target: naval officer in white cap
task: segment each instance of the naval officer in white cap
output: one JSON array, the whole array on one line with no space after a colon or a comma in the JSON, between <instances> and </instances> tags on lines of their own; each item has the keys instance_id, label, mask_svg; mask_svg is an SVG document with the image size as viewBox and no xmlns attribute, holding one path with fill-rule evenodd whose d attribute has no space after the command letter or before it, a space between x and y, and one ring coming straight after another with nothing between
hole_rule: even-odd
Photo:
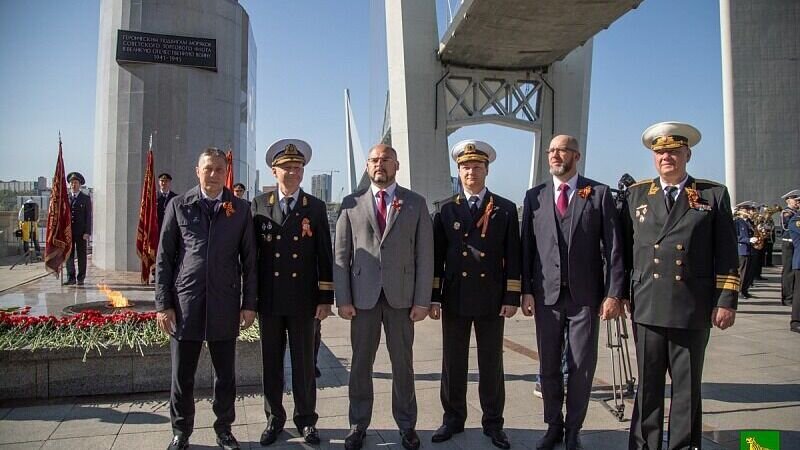
<instances>
[{"instance_id":1,"label":"naval officer in white cap","mask_svg":"<svg viewBox=\"0 0 800 450\"><path fill-rule=\"evenodd\" d=\"M701 381L706 347L712 325L724 330L734 324L740 280L738 272L737 240L727 188L720 183L692 178L687 172L686 167L701 136L696 127L680 122L661 122L647 128L642 135L643 145L652 151L657 177L632 185L628 191L627 203L621 213L625 237L626 272L630 278L629 308L633 313L639 381L629 437L629 449L662 449L665 377L668 369L672 378L668 449L701 448L702 435Z\"/></svg>"}]
</instances>

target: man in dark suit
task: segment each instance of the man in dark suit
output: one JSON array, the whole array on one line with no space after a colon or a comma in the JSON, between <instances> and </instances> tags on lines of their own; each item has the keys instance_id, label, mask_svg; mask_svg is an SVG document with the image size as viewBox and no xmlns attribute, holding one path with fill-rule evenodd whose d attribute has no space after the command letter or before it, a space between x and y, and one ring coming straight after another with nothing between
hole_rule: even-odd
<instances>
[{"instance_id":1,"label":"man in dark suit","mask_svg":"<svg viewBox=\"0 0 800 450\"><path fill-rule=\"evenodd\" d=\"M252 204L252 210L258 246L258 295L263 371L264 405L268 423L259 442L266 446L275 442L287 419L282 402L284 383L283 363L288 333L292 370L292 391L294 399L294 423L306 443L317 445L320 441L317 429L315 359L315 319L322 320L331 314L333 299L332 250L325 202L300 190L304 167L311 160L312 150L306 142L296 139L283 139L270 146L266 154L266 161L277 181L278 191L255 197Z\"/></svg>"},{"instance_id":2,"label":"man in dark suit","mask_svg":"<svg viewBox=\"0 0 800 450\"><path fill-rule=\"evenodd\" d=\"M444 201L434 216L434 285L430 318L442 320L443 354L440 396L444 410L443 423L432 436L433 443L448 441L455 433L462 433L467 415L467 381L470 337L474 325L476 335L479 372L479 391L483 430L495 446L506 449L511 447L503 430L505 393L502 346L504 319L512 317L519 306L520 286L519 226L516 204L487 190L485 183L490 163L496 158L496 152L488 143L475 140L464 140L455 145L450 154L456 162L464 192Z\"/></svg>"},{"instance_id":3,"label":"man in dark suit","mask_svg":"<svg viewBox=\"0 0 800 450\"><path fill-rule=\"evenodd\" d=\"M549 143L548 158L552 179L529 190L525 198L522 227L522 271L523 315L534 315L540 363L540 375L545 421L549 428L537 445L537 449L551 449L565 437L567 449L582 449L579 434L586 415L597 358L599 317L606 320L616 317L621 311L624 278L622 244L617 212L609 187L579 175L576 167L581 156L576 138L559 134ZM566 419L562 413L565 396L561 363L566 338L568 381L566 397Z\"/></svg>"},{"instance_id":4,"label":"man in dark suit","mask_svg":"<svg viewBox=\"0 0 800 450\"><path fill-rule=\"evenodd\" d=\"M92 207L91 198L80 190L85 183L83 175L78 172L71 172L67 177L70 186L69 197L71 212L72 251L66 263L67 280L62 284L83 286L86 277L87 265L87 248L92 230ZM75 263L76 256L78 263L78 270L76 276Z\"/></svg>"},{"instance_id":5,"label":"man in dark suit","mask_svg":"<svg viewBox=\"0 0 800 450\"><path fill-rule=\"evenodd\" d=\"M690 125L678 122L662 122L649 127L642 135L643 145L652 150L658 177L632 185L621 214L624 230L626 272L631 278L629 305L633 312L639 382L630 428L629 449L662 449L665 376L668 370L672 380L668 449L701 448L702 427L701 384L705 351L712 324L723 330L734 324L739 286L736 235L728 192L725 186L711 181L695 179L687 174L686 166L700 137L699 131Z\"/></svg>"},{"instance_id":6,"label":"man in dark suit","mask_svg":"<svg viewBox=\"0 0 800 450\"><path fill-rule=\"evenodd\" d=\"M236 340L240 330L249 327L255 319L257 303L256 292L256 246L251 213L246 202L233 196L224 186L227 168L225 155L220 149L210 148L201 153L196 170L199 185L168 203L161 232L156 262L156 298L157 322L160 328L170 335L172 370L170 413L174 437L168 448L174 450L187 448L194 424L195 411L193 394L194 380L203 341L207 343L215 374L213 409L216 419L213 425L219 445L226 449L238 449L239 445L230 430L235 417L236 377L235 372Z\"/></svg>"},{"instance_id":7,"label":"man in dark suit","mask_svg":"<svg viewBox=\"0 0 800 450\"><path fill-rule=\"evenodd\" d=\"M793 249L792 258L790 262L791 272L794 278L793 282L792 305L790 324L790 331L800 333L800 213L797 213L788 220L787 227L787 234L792 241L793 245Z\"/></svg>"},{"instance_id":8,"label":"man in dark suit","mask_svg":"<svg viewBox=\"0 0 800 450\"><path fill-rule=\"evenodd\" d=\"M351 430L345 440L345 450L361 449L372 416L373 400L372 368L383 328L392 365L392 413L400 431L402 446L408 450L417 450L421 443L415 430L417 417L413 362L414 323L428 317L433 281L433 239L432 224L426 201L422 196L397 185L395 176L399 166L396 150L380 143L372 148L367 158L367 172L372 184L369 188L344 197L336 227L334 277L338 314L351 322L352 361L349 382L349 416Z\"/></svg>"},{"instance_id":9,"label":"man in dark suit","mask_svg":"<svg viewBox=\"0 0 800 450\"><path fill-rule=\"evenodd\" d=\"M158 181L159 187L157 199L157 214L159 227L159 231L162 225L167 204L173 197L177 196L176 192L171 191L172 176L168 173L161 173L158 177Z\"/></svg>"}]
</instances>

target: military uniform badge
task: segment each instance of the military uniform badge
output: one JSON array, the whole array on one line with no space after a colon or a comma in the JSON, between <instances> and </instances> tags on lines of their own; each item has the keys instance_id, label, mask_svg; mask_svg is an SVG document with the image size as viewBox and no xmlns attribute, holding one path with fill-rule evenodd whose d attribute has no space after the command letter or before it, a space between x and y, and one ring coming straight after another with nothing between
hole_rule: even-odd
<instances>
[{"instance_id":1,"label":"military uniform badge","mask_svg":"<svg viewBox=\"0 0 800 450\"><path fill-rule=\"evenodd\" d=\"M459 230L461 226L460 222L454 222L453 225L453 229L457 231Z\"/></svg>"},{"instance_id":2,"label":"military uniform badge","mask_svg":"<svg viewBox=\"0 0 800 450\"><path fill-rule=\"evenodd\" d=\"M640 223L643 223L645 219L645 216L647 212L647 207L648 207L645 203L644 205L638 206L635 211L636 218L638 219Z\"/></svg>"},{"instance_id":3,"label":"military uniform badge","mask_svg":"<svg viewBox=\"0 0 800 450\"><path fill-rule=\"evenodd\" d=\"M304 237L308 236L309 237L313 236L311 228L310 221L308 218L303 218L302 223L302 230L301 235Z\"/></svg>"},{"instance_id":4,"label":"military uniform badge","mask_svg":"<svg viewBox=\"0 0 800 450\"><path fill-rule=\"evenodd\" d=\"M272 238L272 235L271 234L267 234L266 236L266 240L267 242L271 242Z\"/></svg>"}]
</instances>

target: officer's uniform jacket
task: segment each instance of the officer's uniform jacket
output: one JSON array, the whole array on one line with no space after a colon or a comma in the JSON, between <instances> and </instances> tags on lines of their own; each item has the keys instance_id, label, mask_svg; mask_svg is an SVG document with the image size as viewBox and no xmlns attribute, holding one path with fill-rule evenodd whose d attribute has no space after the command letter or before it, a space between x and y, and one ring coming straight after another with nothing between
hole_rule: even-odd
<instances>
[{"instance_id":1,"label":"officer's uniform jacket","mask_svg":"<svg viewBox=\"0 0 800 450\"><path fill-rule=\"evenodd\" d=\"M197 341L215 341L231 339L239 336L240 310L256 311L255 247L252 217L245 201L237 198L225 187L221 199L212 212L202 198L199 185L169 202L161 231L156 263L155 310L175 309L177 326L175 336L178 340Z\"/></svg>"},{"instance_id":2,"label":"officer's uniform jacket","mask_svg":"<svg viewBox=\"0 0 800 450\"><path fill-rule=\"evenodd\" d=\"M750 239L755 234L752 225L745 219L741 217L737 217L733 220L736 228L738 247L738 256L746 256L750 255L751 247Z\"/></svg>"},{"instance_id":3,"label":"officer's uniform jacket","mask_svg":"<svg viewBox=\"0 0 800 450\"><path fill-rule=\"evenodd\" d=\"M693 329L711 328L711 312L714 306L736 308L739 287L737 239L732 217L729 195L725 186L714 182L688 178L671 211L667 212L663 190L659 178L634 184L629 188L627 203L621 212L626 244L626 270L630 277L630 296L634 307L633 322L662 327Z\"/></svg>"},{"instance_id":4,"label":"officer's uniform jacket","mask_svg":"<svg viewBox=\"0 0 800 450\"><path fill-rule=\"evenodd\" d=\"M73 239L79 239L85 234L92 235L92 209L91 198L81 190L73 201L70 191L71 225Z\"/></svg>"},{"instance_id":5,"label":"officer's uniform jacket","mask_svg":"<svg viewBox=\"0 0 800 450\"><path fill-rule=\"evenodd\" d=\"M159 229L162 225L167 203L173 198L178 195L172 191L169 191L165 196L158 190L157 197L157 214Z\"/></svg>"},{"instance_id":6,"label":"officer's uniform jacket","mask_svg":"<svg viewBox=\"0 0 800 450\"><path fill-rule=\"evenodd\" d=\"M800 213L795 213L787 222L787 228L788 236L792 241L794 249L792 257L792 270L800 270Z\"/></svg>"},{"instance_id":7,"label":"officer's uniform jacket","mask_svg":"<svg viewBox=\"0 0 800 450\"><path fill-rule=\"evenodd\" d=\"M257 240L258 284L258 306L260 314L314 316L318 304L333 304L332 246L325 203L301 190L296 203L285 218L276 192L263 194L254 199L251 206Z\"/></svg>"},{"instance_id":8,"label":"officer's uniform jacket","mask_svg":"<svg viewBox=\"0 0 800 450\"><path fill-rule=\"evenodd\" d=\"M798 213L794 209L787 207L781 211L781 226L783 231L782 238L787 241L791 242L791 238L789 236L787 232L789 227L789 221Z\"/></svg>"},{"instance_id":9,"label":"officer's uniform jacket","mask_svg":"<svg viewBox=\"0 0 800 450\"><path fill-rule=\"evenodd\" d=\"M498 315L502 305L518 306L521 288L520 273L521 262L518 212L515 203L486 190L477 219L472 218L468 202L463 194L459 194L443 202L434 216L434 284L432 302L441 302L443 309L467 316ZM489 221L485 227L480 222L482 217Z\"/></svg>"}]
</instances>

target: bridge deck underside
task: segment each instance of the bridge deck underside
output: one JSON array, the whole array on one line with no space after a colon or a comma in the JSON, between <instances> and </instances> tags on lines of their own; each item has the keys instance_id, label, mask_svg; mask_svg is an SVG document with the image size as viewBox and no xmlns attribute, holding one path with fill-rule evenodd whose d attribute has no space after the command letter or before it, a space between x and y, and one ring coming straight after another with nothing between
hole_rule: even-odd
<instances>
[{"instance_id":1,"label":"bridge deck underside","mask_svg":"<svg viewBox=\"0 0 800 450\"><path fill-rule=\"evenodd\" d=\"M559 60L620 17L640 4L642 0L465 0L444 36L440 46L440 58L443 63L467 67L507 70L522 70L547 66Z\"/></svg>"}]
</instances>

